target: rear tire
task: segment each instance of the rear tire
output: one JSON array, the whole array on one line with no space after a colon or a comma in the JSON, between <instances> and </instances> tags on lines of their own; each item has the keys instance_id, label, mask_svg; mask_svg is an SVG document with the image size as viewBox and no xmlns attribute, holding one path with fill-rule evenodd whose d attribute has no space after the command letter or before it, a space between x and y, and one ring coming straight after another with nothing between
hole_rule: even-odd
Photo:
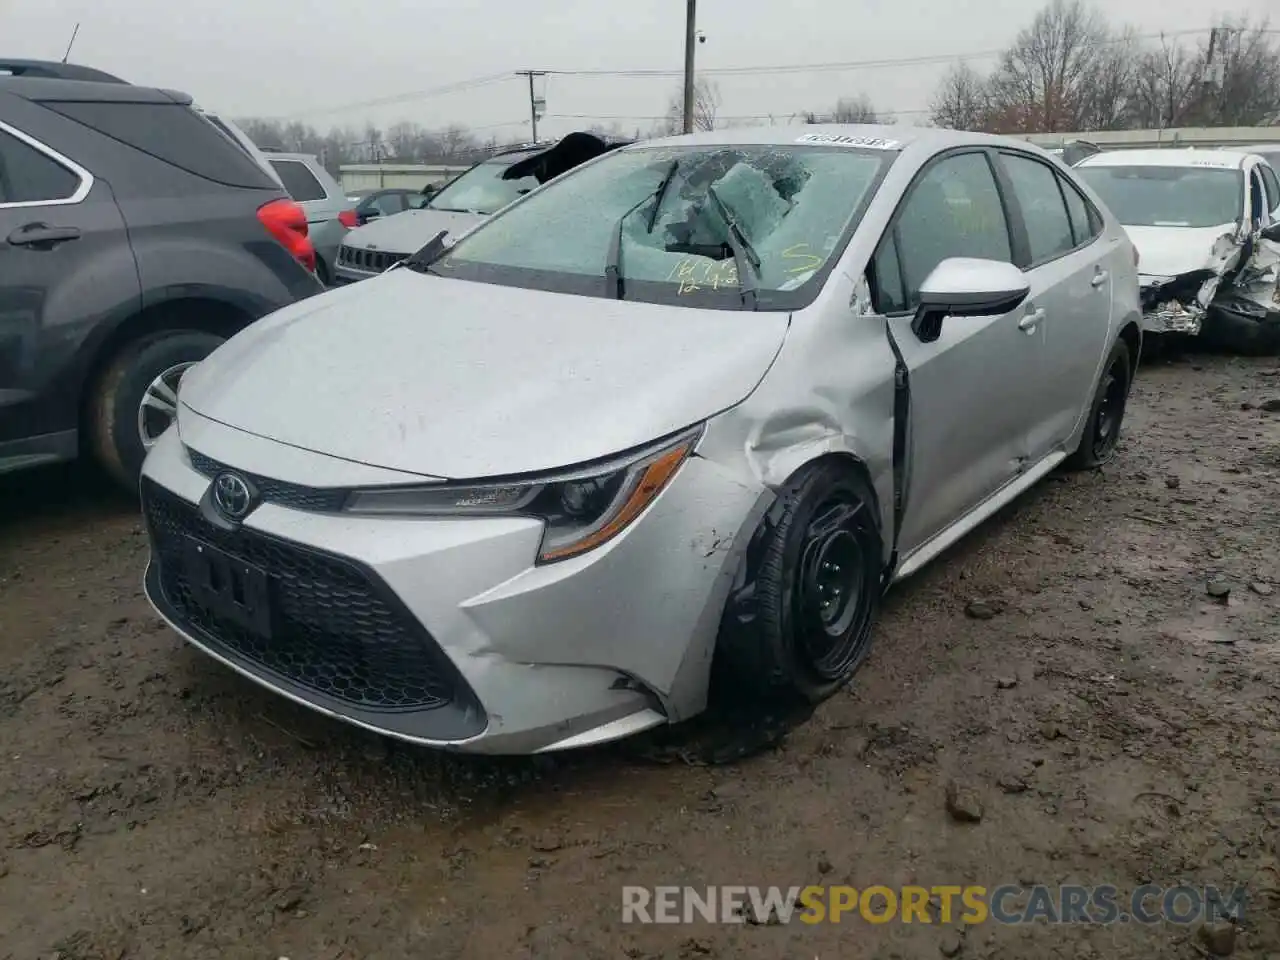
<instances>
[{"instance_id":1,"label":"rear tire","mask_svg":"<svg viewBox=\"0 0 1280 960\"><path fill-rule=\"evenodd\" d=\"M1069 470L1088 470L1100 468L1114 457L1120 435L1129 392L1131 388L1133 368L1128 345L1122 340L1117 340L1107 360L1090 408L1087 422L1077 449L1063 464Z\"/></svg>"},{"instance_id":2,"label":"rear tire","mask_svg":"<svg viewBox=\"0 0 1280 960\"><path fill-rule=\"evenodd\" d=\"M882 544L873 492L859 473L835 459L808 464L788 483L754 535L722 618L713 673L713 699L719 702L789 706L819 703L847 684L870 651L872 627L882 590Z\"/></svg>"},{"instance_id":3,"label":"rear tire","mask_svg":"<svg viewBox=\"0 0 1280 960\"><path fill-rule=\"evenodd\" d=\"M126 346L106 368L91 397L88 415L89 435L95 457L117 483L135 493L148 446L166 429L165 419L176 413L176 382L187 368L202 360L224 341L221 337L200 331L178 330L158 333ZM174 400L171 413L163 408L171 393Z\"/></svg>"}]
</instances>

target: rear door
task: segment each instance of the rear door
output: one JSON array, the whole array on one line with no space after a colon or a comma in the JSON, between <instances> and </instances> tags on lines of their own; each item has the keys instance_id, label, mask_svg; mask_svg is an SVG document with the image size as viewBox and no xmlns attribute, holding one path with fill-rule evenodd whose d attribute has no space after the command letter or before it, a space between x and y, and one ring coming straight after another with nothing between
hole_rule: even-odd
<instances>
[{"instance_id":1,"label":"rear door","mask_svg":"<svg viewBox=\"0 0 1280 960\"><path fill-rule=\"evenodd\" d=\"M1036 374L1037 388L1027 405L1030 435L1030 454L1033 464L1058 449L1072 436L1092 397L1094 379L1103 359L1111 327L1112 281L1108 255L1119 251L1120 239L1101 240L1101 219L1083 197L1052 164L1040 158L1010 150L999 151L1001 177L1010 206L1018 265L1024 269L1032 286L1026 308L1041 319L1045 348Z\"/></svg>"},{"instance_id":2,"label":"rear door","mask_svg":"<svg viewBox=\"0 0 1280 960\"><path fill-rule=\"evenodd\" d=\"M871 271L877 311L886 317L892 339L908 371L910 401L905 508L898 546L905 557L1017 477L1028 459L1028 408L1034 401L1044 341L1043 329L1034 322L1023 329L1023 309L995 317L945 318L939 339L924 343L910 330L922 283L938 263L951 257L973 257L1013 262L1014 247L1002 199L987 150L975 149L944 154L930 162L911 185L875 254Z\"/></svg>"},{"instance_id":3,"label":"rear door","mask_svg":"<svg viewBox=\"0 0 1280 960\"><path fill-rule=\"evenodd\" d=\"M0 461L7 441L75 429L74 401L57 403L58 380L71 352L68 348L98 319L96 312L136 302L140 290L120 211L107 184L95 179L90 171L12 123L0 122Z\"/></svg>"}]
</instances>

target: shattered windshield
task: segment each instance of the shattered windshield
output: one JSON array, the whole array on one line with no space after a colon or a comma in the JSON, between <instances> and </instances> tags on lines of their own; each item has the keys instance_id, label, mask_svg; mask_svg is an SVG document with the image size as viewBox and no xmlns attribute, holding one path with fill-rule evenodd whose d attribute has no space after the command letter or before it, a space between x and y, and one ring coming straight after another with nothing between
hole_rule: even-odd
<instances>
[{"instance_id":1,"label":"shattered windshield","mask_svg":"<svg viewBox=\"0 0 1280 960\"><path fill-rule=\"evenodd\" d=\"M539 181L533 176L512 180L502 180L502 174L515 162L524 158L522 154L483 162L460 176L429 200L426 206L431 209L491 215L537 187Z\"/></svg>"},{"instance_id":2,"label":"shattered windshield","mask_svg":"<svg viewBox=\"0 0 1280 960\"><path fill-rule=\"evenodd\" d=\"M1211 227L1233 224L1241 219L1243 208L1243 178L1240 170L1228 168L1160 166L1107 166L1077 166L1076 171L1098 194L1122 224L1128 226L1187 227Z\"/></svg>"},{"instance_id":3,"label":"shattered windshield","mask_svg":"<svg viewBox=\"0 0 1280 960\"><path fill-rule=\"evenodd\" d=\"M814 297L834 259L842 249L897 151L861 147L792 144L629 148L577 169L467 236L431 266L432 271L463 279L591 295L698 306L738 308L748 292L756 309L795 309ZM750 272L746 291L739 276L740 263ZM620 276L624 295L609 280Z\"/></svg>"}]
</instances>

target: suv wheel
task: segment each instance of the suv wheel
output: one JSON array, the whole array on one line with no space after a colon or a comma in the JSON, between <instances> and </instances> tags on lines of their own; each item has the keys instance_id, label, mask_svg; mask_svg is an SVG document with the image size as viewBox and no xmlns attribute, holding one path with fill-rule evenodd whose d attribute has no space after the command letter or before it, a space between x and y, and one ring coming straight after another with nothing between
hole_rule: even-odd
<instances>
[{"instance_id":1,"label":"suv wheel","mask_svg":"<svg viewBox=\"0 0 1280 960\"><path fill-rule=\"evenodd\" d=\"M197 331L165 331L128 346L114 359L103 375L91 400L90 432L95 456L119 484L136 491L142 464L148 450L168 427L176 416L178 384L186 370L203 359L224 341L219 336Z\"/></svg>"}]
</instances>

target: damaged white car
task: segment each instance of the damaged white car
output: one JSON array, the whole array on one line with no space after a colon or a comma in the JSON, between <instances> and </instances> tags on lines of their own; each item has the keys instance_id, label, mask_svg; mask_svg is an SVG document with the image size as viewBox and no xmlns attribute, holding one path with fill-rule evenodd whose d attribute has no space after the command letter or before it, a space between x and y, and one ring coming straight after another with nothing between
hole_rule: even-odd
<instances>
[{"instance_id":1,"label":"damaged white car","mask_svg":"<svg viewBox=\"0 0 1280 960\"><path fill-rule=\"evenodd\" d=\"M1199 335L1222 346L1248 352L1273 350L1280 342L1280 182L1274 170L1257 155L1223 150L1154 150L1102 152L1084 159L1076 169L1121 221L1140 254L1139 273L1144 327L1147 332Z\"/></svg>"}]
</instances>

